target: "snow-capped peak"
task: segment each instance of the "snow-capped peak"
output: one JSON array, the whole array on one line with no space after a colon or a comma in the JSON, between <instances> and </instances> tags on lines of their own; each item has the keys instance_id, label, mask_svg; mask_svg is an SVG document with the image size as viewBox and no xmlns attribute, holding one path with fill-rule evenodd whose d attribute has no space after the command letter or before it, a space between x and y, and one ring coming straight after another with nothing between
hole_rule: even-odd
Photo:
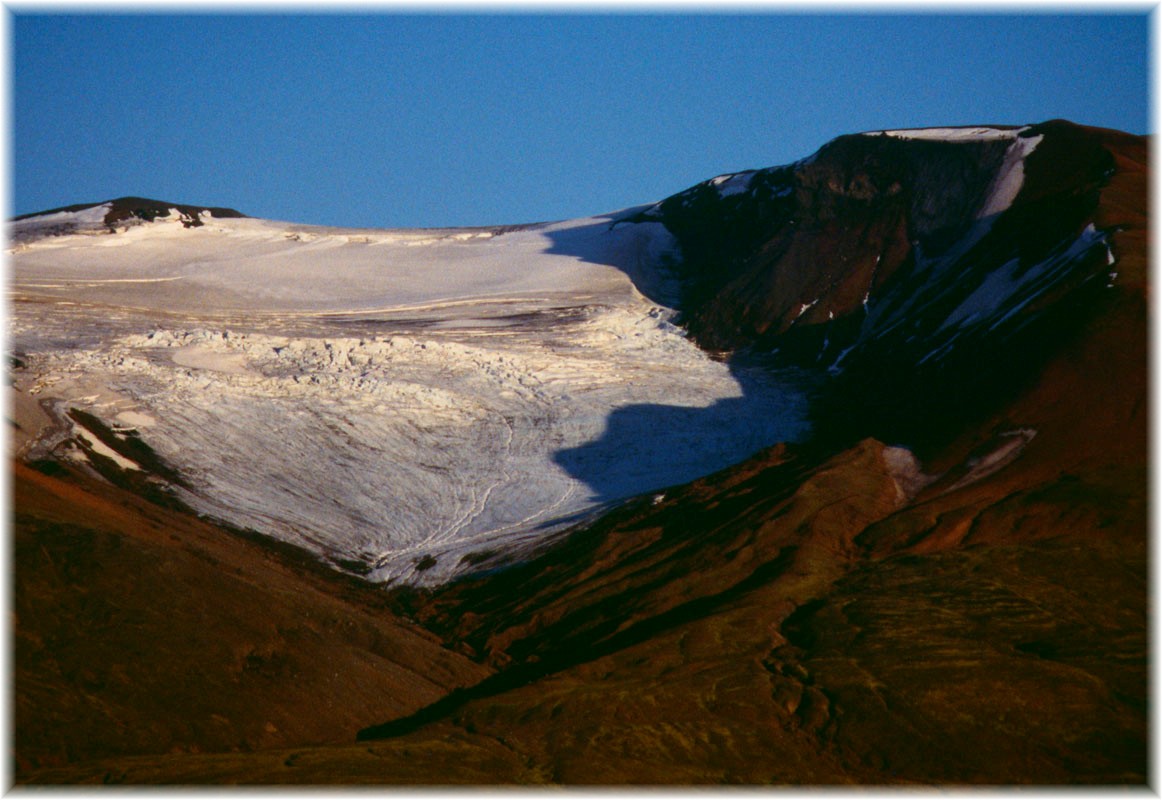
<instances>
[{"instance_id":1,"label":"snow-capped peak","mask_svg":"<svg viewBox=\"0 0 1162 800\"><path fill-rule=\"evenodd\" d=\"M1022 131L1027 129L1027 126L1018 128L980 127L943 127L883 130L867 132L863 135L886 135L902 139L948 141L985 141L1008 140L1017 138Z\"/></svg>"}]
</instances>

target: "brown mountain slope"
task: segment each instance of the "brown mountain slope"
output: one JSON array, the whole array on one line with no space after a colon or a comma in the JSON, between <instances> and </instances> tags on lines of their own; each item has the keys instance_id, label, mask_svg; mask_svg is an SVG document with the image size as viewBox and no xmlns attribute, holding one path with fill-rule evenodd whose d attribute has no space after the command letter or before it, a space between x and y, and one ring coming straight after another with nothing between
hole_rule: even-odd
<instances>
[{"instance_id":1,"label":"brown mountain slope","mask_svg":"<svg viewBox=\"0 0 1162 800\"><path fill-rule=\"evenodd\" d=\"M915 555L870 557L853 538L875 520L892 521L900 499L883 446L868 442L813 468L795 488L772 486L771 471L788 477L797 455L775 452L741 470L674 491L657 507L642 502L544 557L518 584L511 575L490 605L487 580L439 597L444 624L460 625L467 641L483 620L499 629L483 637L495 661L516 653L512 664L474 689L454 694L419 715L365 731L364 744L233 754L107 760L37 773L36 781L69 782L114 778L128 782L657 784L664 783L1140 783L1145 780L1146 566L1143 507L1091 492L1013 500L998 482L996 502L977 502L975 525L986 532L1007 525L1021 509L1040 503L1047 539ZM682 512L704 509L707 490L722 500L718 528L706 528L712 541L730 530L732 559L681 544L698 536Z\"/></svg>"},{"instance_id":2,"label":"brown mountain slope","mask_svg":"<svg viewBox=\"0 0 1162 800\"><path fill-rule=\"evenodd\" d=\"M18 464L14 465L13 699L16 778L20 782L39 768L100 757L209 751L247 751L278 746L350 740L373 708L385 717L406 713L486 674L486 670L442 648L431 635L385 612L379 593L314 565L308 558L286 551L282 554L179 512L155 506L121 490L72 473L50 477Z\"/></svg>"},{"instance_id":3,"label":"brown mountain slope","mask_svg":"<svg viewBox=\"0 0 1162 800\"><path fill-rule=\"evenodd\" d=\"M526 671L507 667L514 680L548 673L537 685L438 709L446 717L512 742L544 690L560 700L562 684L592 722L632 729L645 763L558 731L573 730L562 716L526 741L546 764L575 758L576 771L550 773L562 781L741 781L1141 782L1146 773L1147 441L1146 171L1144 139L1052 122L1041 130L1052 144L1029 169L1023 197L1024 238L1016 240L997 222L990 247L1056 248L1034 240L1058 224L1032 215L1080 207L1075 226L1093 223L1109 233L1117 280L1086 280L1026 308L1031 323L1006 337L979 340L999 358L969 374L931 369L921 381L893 385L874 374L875 358L840 385L845 402L823 406L819 427L851 430L850 409L873 396L888 409L859 415L864 428L893 430L924 445L926 461L917 475L905 458L860 460L880 447L867 441L828 460L782 450L681 491L630 519L611 518L525 570L451 588L428 603L433 623L483 658L522 660ZM737 656L769 643L777 631L765 668L800 682L785 710L754 711L752 698L727 712L719 747L695 738L668 740L650 716L671 720L715 692L696 680L684 685L674 669L752 684L760 675L754 662ZM952 397L968 379L991 385L988 391L967 394L972 406L943 420L938 438L920 427L926 395ZM766 752L762 732L773 725L802 731L805 716L817 735ZM605 709L589 677L639 687ZM708 639L716 644L694 659L677 658L660 643ZM899 488L900 508L872 490L877 476ZM690 718L688 732L711 725L711 708L702 708ZM409 726L397 723L368 730L365 735L398 735ZM1095 190L1088 164L1112 165ZM1030 347L1030 357L1005 359L1005 346ZM654 682L684 686L658 701ZM489 683L504 687L504 672Z\"/></svg>"}]
</instances>

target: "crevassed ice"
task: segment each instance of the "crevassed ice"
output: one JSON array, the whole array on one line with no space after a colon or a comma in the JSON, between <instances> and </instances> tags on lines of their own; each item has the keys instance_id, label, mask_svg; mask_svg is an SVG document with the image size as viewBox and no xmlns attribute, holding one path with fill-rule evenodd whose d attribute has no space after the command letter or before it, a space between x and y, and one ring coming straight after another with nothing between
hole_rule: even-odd
<instances>
[{"instance_id":1,"label":"crevassed ice","mask_svg":"<svg viewBox=\"0 0 1162 800\"><path fill-rule=\"evenodd\" d=\"M490 551L521 551L617 499L685 482L736 462L765 446L805 434L805 402L791 385L740 371L705 355L671 322L672 312L642 296L629 276L648 284L649 271L674 244L658 223L632 224L610 217L492 231L381 232L307 228L257 220L218 220L202 228L139 226L116 247L91 246L83 238L32 247L13 256L13 290L28 302L15 304L11 327L14 344L28 354L24 383L46 398L85 407L109 423L143 422L137 434L187 478L182 498L199 512L306 547L334 562L359 562L372 580L437 583L465 571Z\"/></svg>"}]
</instances>

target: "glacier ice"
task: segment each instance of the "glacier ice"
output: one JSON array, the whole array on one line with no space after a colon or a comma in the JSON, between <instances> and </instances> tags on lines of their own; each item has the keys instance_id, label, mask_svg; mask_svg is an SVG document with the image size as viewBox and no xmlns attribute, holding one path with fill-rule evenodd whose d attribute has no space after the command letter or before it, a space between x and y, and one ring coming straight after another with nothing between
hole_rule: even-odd
<instances>
[{"instance_id":1,"label":"glacier ice","mask_svg":"<svg viewBox=\"0 0 1162 800\"><path fill-rule=\"evenodd\" d=\"M84 408L109 424L129 427L184 476L178 495L198 512L299 545L377 581L434 584L467 571L494 552L517 554L539 546L578 519L621 499L687 481L739 461L760 448L805 434L805 402L792 381L731 366L700 351L673 322L673 312L639 292L658 277L650 272L675 245L660 223L625 223L626 214L494 230L382 231L321 228L249 219L210 220L200 228L150 224L110 236L62 235L24 240L12 255L10 338L26 364L16 377L16 390L49 403ZM60 432L39 431L16 443L26 454L60 440Z\"/></svg>"}]
</instances>

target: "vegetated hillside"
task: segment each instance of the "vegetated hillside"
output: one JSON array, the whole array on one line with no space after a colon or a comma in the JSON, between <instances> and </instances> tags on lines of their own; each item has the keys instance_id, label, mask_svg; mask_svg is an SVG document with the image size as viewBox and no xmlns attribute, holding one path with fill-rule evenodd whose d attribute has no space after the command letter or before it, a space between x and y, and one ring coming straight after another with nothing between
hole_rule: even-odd
<instances>
[{"instance_id":1,"label":"vegetated hillside","mask_svg":"<svg viewBox=\"0 0 1162 800\"><path fill-rule=\"evenodd\" d=\"M828 371L814 408L818 437L802 445L778 446L712 476L629 502L526 564L426 591L397 591L389 598L395 613L413 617L490 676L417 709L364 710L359 743L227 753L108 759L22 773L28 782L462 783L697 784L1144 784L1147 780L1147 143L1138 137L1055 122L1028 128L840 138L798 165L709 181L645 213L663 219L682 244L686 324L701 343L735 353L758 352Z\"/></svg>"}]
</instances>

